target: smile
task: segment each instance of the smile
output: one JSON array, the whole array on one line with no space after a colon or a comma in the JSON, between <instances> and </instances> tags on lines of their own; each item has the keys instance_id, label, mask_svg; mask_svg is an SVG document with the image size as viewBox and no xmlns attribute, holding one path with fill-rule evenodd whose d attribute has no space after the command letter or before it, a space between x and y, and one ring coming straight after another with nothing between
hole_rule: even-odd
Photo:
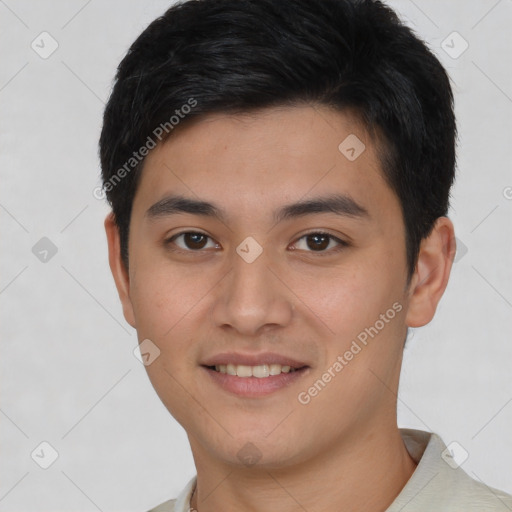
<instances>
[{"instance_id":1,"label":"smile","mask_svg":"<svg viewBox=\"0 0 512 512\"><path fill-rule=\"evenodd\" d=\"M239 396L250 398L254 398L264 396L286 388L299 379L306 373L309 367L305 366L298 368L292 367L288 365L272 364L266 364L250 366L246 365L224 364L212 366L203 366L214 383L229 392Z\"/></svg>"},{"instance_id":2,"label":"smile","mask_svg":"<svg viewBox=\"0 0 512 512\"><path fill-rule=\"evenodd\" d=\"M265 378L283 373L288 373L296 371L298 369L287 365L273 364L268 365L266 364L253 366L243 365L228 364L226 365L216 365L210 368L216 371L224 374L235 375L239 377L250 377Z\"/></svg>"}]
</instances>

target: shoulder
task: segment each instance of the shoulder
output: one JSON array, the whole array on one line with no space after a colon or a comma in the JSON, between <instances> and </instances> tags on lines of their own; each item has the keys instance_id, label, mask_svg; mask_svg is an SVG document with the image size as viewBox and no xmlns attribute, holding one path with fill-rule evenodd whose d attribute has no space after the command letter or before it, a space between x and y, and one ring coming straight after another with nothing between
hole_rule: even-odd
<instances>
[{"instance_id":1,"label":"shoulder","mask_svg":"<svg viewBox=\"0 0 512 512\"><path fill-rule=\"evenodd\" d=\"M459 467L451 472L445 472L443 476L444 482L443 489L447 489L443 498L450 510L459 510L462 505L466 511L502 511L504 512L512 510L512 495L474 479Z\"/></svg>"},{"instance_id":2,"label":"shoulder","mask_svg":"<svg viewBox=\"0 0 512 512\"><path fill-rule=\"evenodd\" d=\"M402 436L410 454L417 463L417 467L413 474L396 499L386 512L422 512L434 510L439 512L512 512L512 495L493 487L487 485L478 478L472 478L456 461L451 442L447 447L438 434L409 429L401 429Z\"/></svg>"},{"instance_id":3,"label":"shoulder","mask_svg":"<svg viewBox=\"0 0 512 512\"><path fill-rule=\"evenodd\" d=\"M508 494L503 491L487 485L470 477L462 468L453 469L449 467L445 469L440 466L414 474L410 481L405 487L386 512L508 512L512 511L512 495Z\"/></svg>"},{"instance_id":4,"label":"shoulder","mask_svg":"<svg viewBox=\"0 0 512 512\"><path fill-rule=\"evenodd\" d=\"M175 504L176 500L172 499L165 502L155 507L148 511L149 512L174 512L175 508Z\"/></svg>"},{"instance_id":5,"label":"shoulder","mask_svg":"<svg viewBox=\"0 0 512 512\"><path fill-rule=\"evenodd\" d=\"M155 507L147 512L192 512L193 509L190 508L190 503L191 497L195 488L196 482L196 475L188 481L188 482L178 495L177 498L169 500Z\"/></svg>"}]
</instances>

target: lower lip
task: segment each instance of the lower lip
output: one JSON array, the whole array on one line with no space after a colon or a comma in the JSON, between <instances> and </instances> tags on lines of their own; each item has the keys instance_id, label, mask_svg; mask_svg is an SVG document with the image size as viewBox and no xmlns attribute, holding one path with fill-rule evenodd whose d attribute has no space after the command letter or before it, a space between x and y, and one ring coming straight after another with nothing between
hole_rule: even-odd
<instances>
[{"instance_id":1,"label":"lower lip","mask_svg":"<svg viewBox=\"0 0 512 512\"><path fill-rule=\"evenodd\" d=\"M202 369L206 371L212 380L218 385L225 390L236 395L251 398L266 396L291 385L301 379L307 372L309 368L305 367L296 371L262 378L252 377L240 377L233 375L221 373L203 366Z\"/></svg>"}]
</instances>

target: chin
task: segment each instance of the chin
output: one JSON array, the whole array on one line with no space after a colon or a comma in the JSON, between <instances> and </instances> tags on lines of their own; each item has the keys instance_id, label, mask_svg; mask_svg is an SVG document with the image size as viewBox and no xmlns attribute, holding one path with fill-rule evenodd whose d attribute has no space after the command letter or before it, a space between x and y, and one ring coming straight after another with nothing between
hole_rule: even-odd
<instances>
[{"instance_id":1,"label":"chin","mask_svg":"<svg viewBox=\"0 0 512 512\"><path fill-rule=\"evenodd\" d=\"M267 438L261 434L252 436L247 434L243 436L233 437L228 451L225 446L219 447L218 456L223 459L229 464L247 468L272 469L282 468L296 463L299 453L297 453L297 446L289 436L286 444L276 436L272 439Z\"/></svg>"}]
</instances>

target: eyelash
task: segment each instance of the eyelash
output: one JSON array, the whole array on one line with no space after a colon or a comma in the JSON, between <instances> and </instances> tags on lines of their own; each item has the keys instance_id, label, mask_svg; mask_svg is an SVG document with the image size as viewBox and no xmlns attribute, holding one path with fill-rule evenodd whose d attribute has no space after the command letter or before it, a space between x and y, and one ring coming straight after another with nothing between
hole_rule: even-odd
<instances>
[{"instance_id":1,"label":"eyelash","mask_svg":"<svg viewBox=\"0 0 512 512\"><path fill-rule=\"evenodd\" d=\"M349 246L349 243L327 232L319 230L306 233L297 239L295 243L309 236L316 235L322 235L327 236L330 240L334 240L339 245L333 249L317 251L307 250L306 252L312 253L319 256L323 256L338 252ZM174 252L183 253L199 253L204 252L204 249L181 249L183 248L175 249L170 247L178 237L188 234L201 235L206 237L211 240L214 240L204 233L197 231L185 231L176 234L164 241L164 246Z\"/></svg>"}]
</instances>

